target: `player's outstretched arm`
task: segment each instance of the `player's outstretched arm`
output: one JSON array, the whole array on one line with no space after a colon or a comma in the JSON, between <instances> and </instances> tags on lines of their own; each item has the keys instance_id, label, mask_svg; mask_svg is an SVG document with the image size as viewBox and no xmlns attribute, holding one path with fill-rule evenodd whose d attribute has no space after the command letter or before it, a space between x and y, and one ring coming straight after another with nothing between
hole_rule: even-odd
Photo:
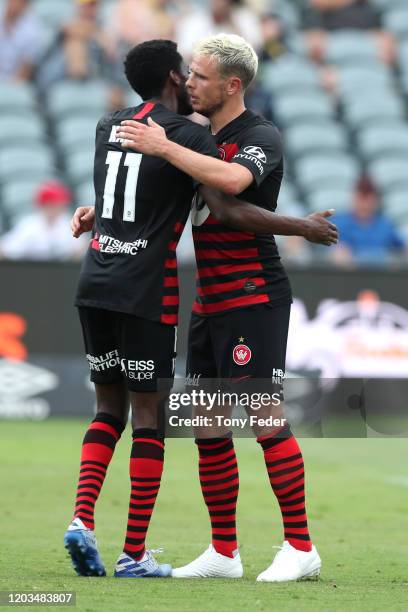
<instances>
[{"instance_id":1,"label":"player's outstretched arm","mask_svg":"<svg viewBox=\"0 0 408 612\"><path fill-rule=\"evenodd\" d=\"M129 148L145 154L161 157L201 183L208 185L229 194L237 195L246 189L253 181L253 176L250 170L238 163L229 163L213 157L196 152L168 139L165 130L149 116L147 125L137 121L131 120L122 121L120 130L117 131L117 136L123 140L122 144L123 148Z\"/></svg>"},{"instance_id":2,"label":"player's outstretched arm","mask_svg":"<svg viewBox=\"0 0 408 612\"><path fill-rule=\"evenodd\" d=\"M95 216L95 206L86 206L84 207L78 207L75 212L71 220L71 228L72 234L75 238L79 238L82 234L92 230L94 222Z\"/></svg>"},{"instance_id":3,"label":"player's outstretched arm","mask_svg":"<svg viewBox=\"0 0 408 612\"><path fill-rule=\"evenodd\" d=\"M271 233L277 235L294 236L301 236L310 242L330 246L338 243L338 232L336 226L326 219L335 213L333 209L318 213L314 213L305 218L288 217L277 214L209 187L202 185L200 189L200 194L207 204L213 215L223 224L230 226L235 229L252 232L259 234Z\"/></svg>"}]
</instances>

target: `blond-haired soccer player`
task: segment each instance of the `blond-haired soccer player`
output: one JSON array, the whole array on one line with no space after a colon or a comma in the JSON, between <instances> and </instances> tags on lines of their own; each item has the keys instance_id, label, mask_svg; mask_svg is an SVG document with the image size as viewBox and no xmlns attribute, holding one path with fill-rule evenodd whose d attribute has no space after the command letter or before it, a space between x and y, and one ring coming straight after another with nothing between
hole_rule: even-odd
<instances>
[{"instance_id":1,"label":"blond-haired soccer player","mask_svg":"<svg viewBox=\"0 0 408 612\"><path fill-rule=\"evenodd\" d=\"M198 290L191 321L188 347L187 374L204 378L221 378L230 380L283 378L290 309L292 298L288 279L280 260L273 235L252 233L238 218L233 222L238 231L233 231L201 204L193 213L193 232L198 270ZM195 48L187 85L194 110L208 118L222 160L204 156L167 139L164 129L150 119L147 126L125 120L119 133L129 148L161 157L206 185L234 195L265 209L275 210L283 173L283 158L280 136L274 125L244 108L244 92L257 73L258 61L255 51L243 38L233 35L220 34L199 42ZM264 454L269 480L283 514L284 544L270 565L256 580L272 582L315 577L320 573L321 561L309 534L305 504L304 467L301 449L287 424L283 428L254 426L254 432ZM221 427L214 438L214 431L196 430L202 492L210 515L212 530L212 544L203 554L186 566L173 570L173 577L241 577L243 572L237 544L235 521L238 490L238 468L231 434Z\"/></svg>"}]
</instances>

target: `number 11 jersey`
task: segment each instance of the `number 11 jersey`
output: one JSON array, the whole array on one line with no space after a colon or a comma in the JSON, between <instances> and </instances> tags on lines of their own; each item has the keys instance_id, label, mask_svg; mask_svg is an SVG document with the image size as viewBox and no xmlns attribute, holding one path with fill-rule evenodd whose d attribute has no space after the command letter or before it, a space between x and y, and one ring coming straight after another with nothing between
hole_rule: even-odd
<instances>
[{"instance_id":1,"label":"number 11 jersey","mask_svg":"<svg viewBox=\"0 0 408 612\"><path fill-rule=\"evenodd\" d=\"M190 210L194 189L193 179L161 158L142 154L122 148L117 133L122 120L134 118L145 123L149 115L165 129L169 139L198 152L219 157L217 147L206 129L172 112L160 104L144 103L137 107L125 109L106 116L97 125L94 169L95 203L95 220L91 242L82 267L75 305L93 307L122 312L170 325L176 325L179 300L176 248Z\"/></svg>"}]
</instances>

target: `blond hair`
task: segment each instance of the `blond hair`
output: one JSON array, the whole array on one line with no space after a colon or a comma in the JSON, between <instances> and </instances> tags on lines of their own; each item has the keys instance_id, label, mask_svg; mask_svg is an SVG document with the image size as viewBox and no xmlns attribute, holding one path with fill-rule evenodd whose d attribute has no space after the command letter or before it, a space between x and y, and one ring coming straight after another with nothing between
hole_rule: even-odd
<instances>
[{"instance_id":1,"label":"blond hair","mask_svg":"<svg viewBox=\"0 0 408 612\"><path fill-rule=\"evenodd\" d=\"M238 76L241 80L244 92L256 75L258 67L258 58L256 53L252 46L243 38L237 35L231 34L221 33L203 39L196 44L193 51L197 55L202 55L217 58L220 75L225 78L232 76Z\"/></svg>"}]
</instances>

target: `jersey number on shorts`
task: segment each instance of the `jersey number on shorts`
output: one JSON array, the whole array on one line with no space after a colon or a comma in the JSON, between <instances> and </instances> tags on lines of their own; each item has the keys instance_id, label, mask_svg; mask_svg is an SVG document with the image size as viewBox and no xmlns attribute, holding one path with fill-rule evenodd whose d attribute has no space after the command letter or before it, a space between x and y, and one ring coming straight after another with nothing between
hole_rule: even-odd
<instances>
[{"instance_id":1,"label":"jersey number on shorts","mask_svg":"<svg viewBox=\"0 0 408 612\"><path fill-rule=\"evenodd\" d=\"M136 192L140 166L142 157L142 154L136 153L125 153L124 165L128 167L124 197L123 221L131 222L135 221ZM112 219L115 196L115 191L118 173L123 153L114 151L109 151L107 155L106 162L108 168L103 199L104 203L103 208L102 217Z\"/></svg>"}]
</instances>

